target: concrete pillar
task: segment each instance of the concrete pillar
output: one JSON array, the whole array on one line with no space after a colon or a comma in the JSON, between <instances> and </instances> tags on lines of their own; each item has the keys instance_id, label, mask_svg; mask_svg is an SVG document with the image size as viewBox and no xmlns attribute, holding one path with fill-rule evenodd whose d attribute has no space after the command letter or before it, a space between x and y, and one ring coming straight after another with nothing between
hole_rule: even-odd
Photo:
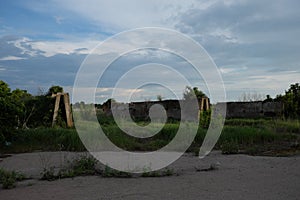
<instances>
[{"instance_id":1,"label":"concrete pillar","mask_svg":"<svg viewBox=\"0 0 300 200\"><path fill-rule=\"evenodd\" d=\"M55 95L53 95L51 96L56 98L55 103L53 118L52 123L52 127L55 125L57 116L58 114L59 107L61 94L59 93Z\"/></svg>"},{"instance_id":2,"label":"concrete pillar","mask_svg":"<svg viewBox=\"0 0 300 200\"><path fill-rule=\"evenodd\" d=\"M68 93L58 93L56 94L52 94L53 99L54 97L56 98L55 101L54 113L53 114L52 126L53 128L56 123L56 121L58 114L59 108L61 96L63 96L64 103L66 115L67 122L67 126L69 127L73 127L73 120L72 115L70 102L69 95Z\"/></svg>"},{"instance_id":3,"label":"concrete pillar","mask_svg":"<svg viewBox=\"0 0 300 200\"><path fill-rule=\"evenodd\" d=\"M73 122L71 109L69 95L68 93L64 93L64 101L66 116L67 122L67 126L69 127L73 127Z\"/></svg>"},{"instance_id":4,"label":"concrete pillar","mask_svg":"<svg viewBox=\"0 0 300 200\"><path fill-rule=\"evenodd\" d=\"M200 111L206 111L210 109L210 105L209 98L202 98L201 100L200 107Z\"/></svg>"}]
</instances>

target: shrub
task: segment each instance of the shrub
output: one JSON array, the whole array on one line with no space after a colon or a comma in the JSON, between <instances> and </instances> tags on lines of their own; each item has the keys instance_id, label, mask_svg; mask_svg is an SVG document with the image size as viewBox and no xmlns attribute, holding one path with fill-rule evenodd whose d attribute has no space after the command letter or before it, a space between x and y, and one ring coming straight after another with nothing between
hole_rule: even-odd
<instances>
[{"instance_id":1,"label":"shrub","mask_svg":"<svg viewBox=\"0 0 300 200\"><path fill-rule=\"evenodd\" d=\"M18 172L12 171L7 171L3 169L0 169L0 183L2 184L2 188L5 189L11 189L16 187L16 183L17 181L21 181L25 179L26 178L24 174Z\"/></svg>"},{"instance_id":2,"label":"shrub","mask_svg":"<svg viewBox=\"0 0 300 200\"><path fill-rule=\"evenodd\" d=\"M92 175L96 173L95 164L96 166L97 161L94 157L90 156L81 156L81 157L73 161L72 168L73 172L74 170L74 175Z\"/></svg>"},{"instance_id":3,"label":"shrub","mask_svg":"<svg viewBox=\"0 0 300 200\"><path fill-rule=\"evenodd\" d=\"M46 180L51 181L62 178L71 178L76 176L93 175L98 173L95 167L97 160L94 158L90 156L82 156L72 161L66 168L59 170L56 174L54 168L55 167L45 168L41 174L41 180Z\"/></svg>"},{"instance_id":4,"label":"shrub","mask_svg":"<svg viewBox=\"0 0 300 200\"><path fill-rule=\"evenodd\" d=\"M200 122L199 120L200 127L204 128L208 128L210 123L211 117L211 110L207 110L209 111L204 111L200 112Z\"/></svg>"},{"instance_id":5,"label":"shrub","mask_svg":"<svg viewBox=\"0 0 300 200\"><path fill-rule=\"evenodd\" d=\"M54 168L55 167L51 167L49 168L44 168L42 172L41 173L41 178L39 179L43 180L52 181L57 179L59 178L55 175Z\"/></svg>"},{"instance_id":6,"label":"shrub","mask_svg":"<svg viewBox=\"0 0 300 200\"><path fill-rule=\"evenodd\" d=\"M239 151L239 147L237 142L233 140L229 140L231 141L224 141L221 146L222 153L225 154L237 154Z\"/></svg>"}]
</instances>

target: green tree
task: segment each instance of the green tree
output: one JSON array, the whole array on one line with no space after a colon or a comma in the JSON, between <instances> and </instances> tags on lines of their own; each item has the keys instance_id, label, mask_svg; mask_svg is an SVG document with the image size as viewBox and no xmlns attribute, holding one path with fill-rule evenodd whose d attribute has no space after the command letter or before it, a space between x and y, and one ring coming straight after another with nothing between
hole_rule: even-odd
<instances>
[{"instance_id":1,"label":"green tree","mask_svg":"<svg viewBox=\"0 0 300 200\"><path fill-rule=\"evenodd\" d=\"M273 101L272 97L268 94L267 96L266 94L266 100L265 98L264 102L272 102Z\"/></svg>"},{"instance_id":2,"label":"green tree","mask_svg":"<svg viewBox=\"0 0 300 200\"><path fill-rule=\"evenodd\" d=\"M277 98L276 96L275 101L280 101L284 103L284 113L285 117L292 118L300 118L300 87L299 83L294 83L296 84L291 84L289 89L285 91L285 94L283 95L277 95Z\"/></svg>"},{"instance_id":3,"label":"green tree","mask_svg":"<svg viewBox=\"0 0 300 200\"><path fill-rule=\"evenodd\" d=\"M291 84L290 87L285 93L284 101L285 105L285 110L286 114L290 117L297 118L295 117L300 117L300 87L299 83L294 83L296 84Z\"/></svg>"},{"instance_id":4,"label":"green tree","mask_svg":"<svg viewBox=\"0 0 300 200\"><path fill-rule=\"evenodd\" d=\"M16 116L18 112L18 110L12 98L11 97L11 91L7 83L3 82L5 81L0 80L0 137L2 141L0 141L1 143L5 140L10 138L12 130L13 130L17 123L17 119Z\"/></svg>"},{"instance_id":5,"label":"green tree","mask_svg":"<svg viewBox=\"0 0 300 200\"><path fill-rule=\"evenodd\" d=\"M162 95L157 95L157 99L158 101L162 101L163 99Z\"/></svg>"},{"instance_id":6,"label":"green tree","mask_svg":"<svg viewBox=\"0 0 300 200\"><path fill-rule=\"evenodd\" d=\"M34 97L25 90L17 89L13 91L12 92L11 97L17 109L17 115L16 115L18 122L17 126L20 128L27 128L27 123L29 119L32 115L35 108L35 106L30 103L32 102L33 98Z\"/></svg>"},{"instance_id":7,"label":"green tree","mask_svg":"<svg viewBox=\"0 0 300 200\"><path fill-rule=\"evenodd\" d=\"M52 119L53 115L54 103L55 99L50 96L53 93L63 92L62 87L58 86L53 86L49 89L47 94L43 95L33 96L26 91L27 90L16 89L11 92L11 90L8 85L8 84L0 80L0 143L3 143L4 140L8 141L12 140L13 134L17 128L32 128L41 126L45 126L47 127L51 126ZM61 109L59 111L59 115L57 120L57 124L61 126L65 126L65 118L64 111ZM64 108L63 101L60 101L60 108Z\"/></svg>"},{"instance_id":8,"label":"green tree","mask_svg":"<svg viewBox=\"0 0 300 200\"><path fill-rule=\"evenodd\" d=\"M48 95L57 94L58 93L62 93L63 92L63 88L61 86L55 85L57 86L51 86L48 91Z\"/></svg>"},{"instance_id":9,"label":"green tree","mask_svg":"<svg viewBox=\"0 0 300 200\"><path fill-rule=\"evenodd\" d=\"M0 97L3 97L1 98L6 97L10 94L10 89L8 85L8 84L1 80L0 81Z\"/></svg>"},{"instance_id":10,"label":"green tree","mask_svg":"<svg viewBox=\"0 0 300 200\"><path fill-rule=\"evenodd\" d=\"M196 97L198 100L199 101L203 98L207 96L204 93L198 89L198 87L193 87L193 88L189 86L186 86L186 87L183 94L183 99L186 100L190 100Z\"/></svg>"}]
</instances>

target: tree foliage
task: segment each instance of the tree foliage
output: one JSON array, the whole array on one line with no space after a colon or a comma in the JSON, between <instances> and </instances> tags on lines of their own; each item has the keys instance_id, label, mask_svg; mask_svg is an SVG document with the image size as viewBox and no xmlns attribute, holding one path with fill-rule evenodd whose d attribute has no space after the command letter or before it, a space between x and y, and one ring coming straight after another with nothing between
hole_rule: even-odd
<instances>
[{"instance_id":1,"label":"tree foliage","mask_svg":"<svg viewBox=\"0 0 300 200\"><path fill-rule=\"evenodd\" d=\"M284 103L284 111L285 117L292 118L300 118L300 87L299 83L294 83L296 84L291 84L289 89L285 91L285 94L283 95L278 95L275 100L278 101L280 101Z\"/></svg>"},{"instance_id":2,"label":"tree foliage","mask_svg":"<svg viewBox=\"0 0 300 200\"><path fill-rule=\"evenodd\" d=\"M9 96L10 90L10 89L8 85L8 84L1 80L0 81L0 97L2 97L2 98L7 96L8 94Z\"/></svg>"},{"instance_id":3,"label":"tree foliage","mask_svg":"<svg viewBox=\"0 0 300 200\"><path fill-rule=\"evenodd\" d=\"M16 129L27 128L31 128L35 127L44 126L48 127L51 126L52 119L54 106L54 99L49 96L53 93L63 92L63 88L59 86L52 86L46 95L31 96L26 90L16 89L12 91L9 87L8 84L1 80L0 81L0 144L6 140L10 141L12 138L12 136ZM65 125L65 118L64 113L62 109L60 109L57 121L57 125L64 127ZM60 108L63 108L63 101L59 101L61 102Z\"/></svg>"},{"instance_id":4,"label":"tree foliage","mask_svg":"<svg viewBox=\"0 0 300 200\"><path fill-rule=\"evenodd\" d=\"M13 127L16 122L16 120L15 116L17 112L17 108L15 106L13 101L11 97L11 91L9 87L5 82L0 80L0 140L2 140L1 143L3 143L5 138L7 137L13 128Z\"/></svg>"},{"instance_id":5,"label":"tree foliage","mask_svg":"<svg viewBox=\"0 0 300 200\"><path fill-rule=\"evenodd\" d=\"M198 89L198 87L193 87L193 88L189 86L186 86L186 87L183 94L183 99L186 100L190 100L196 97L198 100L199 101L203 98L207 96L204 93Z\"/></svg>"},{"instance_id":6,"label":"tree foliage","mask_svg":"<svg viewBox=\"0 0 300 200\"><path fill-rule=\"evenodd\" d=\"M48 95L57 94L58 93L62 93L63 92L63 88L60 86L55 85L57 86L52 86L49 88Z\"/></svg>"}]
</instances>

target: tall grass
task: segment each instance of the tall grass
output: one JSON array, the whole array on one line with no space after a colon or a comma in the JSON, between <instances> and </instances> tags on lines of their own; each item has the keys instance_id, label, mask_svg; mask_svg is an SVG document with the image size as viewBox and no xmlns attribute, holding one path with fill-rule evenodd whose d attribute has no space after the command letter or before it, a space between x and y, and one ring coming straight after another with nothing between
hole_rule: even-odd
<instances>
[{"instance_id":1,"label":"tall grass","mask_svg":"<svg viewBox=\"0 0 300 200\"><path fill-rule=\"evenodd\" d=\"M295 120L297 119L292 120L288 119L289 120L273 119L228 119L225 121L225 125L243 127L249 127L269 129L274 132L279 133L300 133L300 120Z\"/></svg>"},{"instance_id":2,"label":"tall grass","mask_svg":"<svg viewBox=\"0 0 300 200\"><path fill-rule=\"evenodd\" d=\"M244 145L253 144L262 144L276 140L282 138L282 135L277 134L265 128L260 128L250 127L244 126L246 127L226 126L223 130L220 139L219 138L219 143L221 143L225 141L233 140L240 144L246 144Z\"/></svg>"},{"instance_id":3,"label":"tall grass","mask_svg":"<svg viewBox=\"0 0 300 200\"><path fill-rule=\"evenodd\" d=\"M300 132L299 121L291 121L271 120L259 119L255 120L251 119L230 119L225 122L225 126L215 148L220 148L221 145L229 141L233 141L241 146L262 145L269 143L280 141L289 141L296 140L297 136L294 135ZM0 151L15 152L28 152L37 150L48 151L84 151L86 150L79 137L75 129L49 128L40 128L36 129L20 130L14 134L12 143L10 146L0 147ZM101 126L106 135L114 144L123 149L130 151L153 151L161 148L168 144L175 136L178 130L180 123L166 123L163 128L159 133L152 137L144 139L131 136L125 133L114 123L106 123ZM206 135L207 129L203 128L200 126L189 151L199 149ZM85 124L88 135L88 127L93 125L87 125ZM188 131L187 133L186 133L189 138Z\"/></svg>"},{"instance_id":4,"label":"tall grass","mask_svg":"<svg viewBox=\"0 0 300 200\"><path fill-rule=\"evenodd\" d=\"M13 139L10 146L2 147L2 151L17 152L29 152L38 150L47 151L84 151L85 148L80 139L75 129L51 128L36 128L38 129L19 130L13 135Z\"/></svg>"}]
</instances>

